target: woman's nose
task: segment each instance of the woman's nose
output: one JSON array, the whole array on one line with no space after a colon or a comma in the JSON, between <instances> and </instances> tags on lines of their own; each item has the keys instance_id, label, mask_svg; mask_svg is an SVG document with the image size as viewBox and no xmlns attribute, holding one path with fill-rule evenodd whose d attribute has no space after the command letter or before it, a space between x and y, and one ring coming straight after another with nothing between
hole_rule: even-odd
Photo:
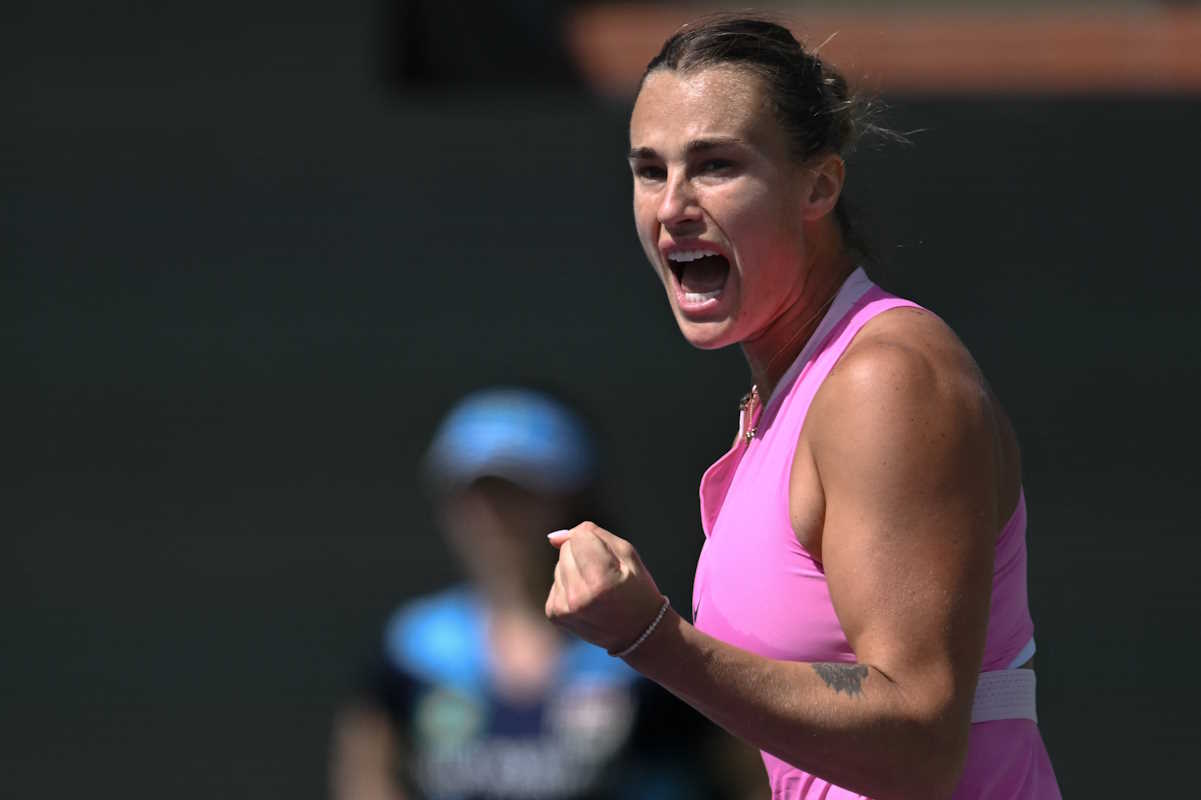
<instances>
[{"instance_id":1,"label":"woman's nose","mask_svg":"<svg viewBox=\"0 0 1201 800\"><path fill-rule=\"evenodd\" d=\"M657 217L660 224L669 227L683 222L699 220L700 216L700 211L695 194L690 183L683 175L669 177L659 205Z\"/></svg>"}]
</instances>

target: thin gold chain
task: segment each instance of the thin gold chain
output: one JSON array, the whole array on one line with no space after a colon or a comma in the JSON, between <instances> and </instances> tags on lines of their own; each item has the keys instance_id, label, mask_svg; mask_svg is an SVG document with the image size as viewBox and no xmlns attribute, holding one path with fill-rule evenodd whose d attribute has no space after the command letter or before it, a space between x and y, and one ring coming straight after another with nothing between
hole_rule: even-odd
<instances>
[{"instance_id":1,"label":"thin gold chain","mask_svg":"<svg viewBox=\"0 0 1201 800\"><path fill-rule=\"evenodd\" d=\"M765 370L765 375L770 373L772 364L800 338L811 324L820 316L825 313L840 291L837 287L831 295L817 310L768 361ZM751 424L755 409L760 399L756 384L752 386L749 392L741 399L739 404L740 414L746 414L746 430L743 435L747 444L757 435L757 426Z\"/></svg>"},{"instance_id":2,"label":"thin gold chain","mask_svg":"<svg viewBox=\"0 0 1201 800\"><path fill-rule=\"evenodd\" d=\"M816 311L806 322L802 324L788 341L780 348L776 352L767 363L765 369L765 374L770 374L772 365L807 331L808 327L822 315L824 314L837 295L840 287L836 287L835 291L830 296Z\"/></svg>"}]
</instances>

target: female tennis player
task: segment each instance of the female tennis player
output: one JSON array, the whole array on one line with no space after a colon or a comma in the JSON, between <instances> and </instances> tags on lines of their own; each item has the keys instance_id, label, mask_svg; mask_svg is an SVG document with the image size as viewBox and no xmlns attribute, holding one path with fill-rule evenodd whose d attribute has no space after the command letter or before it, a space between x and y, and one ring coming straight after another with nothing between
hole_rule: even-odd
<instances>
[{"instance_id":1,"label":"female tennis player","mask_svg":"<svg viewBox=\"0 0 1201 800\"><path fill-rule=\"evenodd\" d=\"M841 76L775 23L720 16L680 29L649 64L631 116L629 152L637 232L684 337L700 349L740 345L754 383L741 408L740 430L732 448L704 474L700 492L705 543L696 572L691 625L673 612L630 543L588 522L550 535L560 554L545 611L552 620L617 655L733 733L761 748L774 798L1059 798L1059 790L1035 720L1032 625L1026 597L1025 506L1015 434L967 349L936 315L876 288L859 267L858 241L842 200L846 152L857 135L856 105Z\"/></svg>"}]
</instances>

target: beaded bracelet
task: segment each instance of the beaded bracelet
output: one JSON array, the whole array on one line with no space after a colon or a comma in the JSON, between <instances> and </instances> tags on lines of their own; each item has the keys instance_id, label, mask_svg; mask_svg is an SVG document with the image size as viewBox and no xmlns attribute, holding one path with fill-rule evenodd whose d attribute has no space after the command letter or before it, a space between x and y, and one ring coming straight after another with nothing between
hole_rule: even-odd
<instances>
[{"instance_id":1,"label":"beaded bracelet","mask_svg":"<svg viewBox=\"0 0 1201 800\"><path fill-rule=\"evenodd\" d=\"M642 634L630 645L626 648L618 652L609 651L609 655L618 658L624 658L636 649L650 636L662 619L670 606L670 601L668 597L664 595L662 605L654 619Z\"/></svg>"}]
</instances>

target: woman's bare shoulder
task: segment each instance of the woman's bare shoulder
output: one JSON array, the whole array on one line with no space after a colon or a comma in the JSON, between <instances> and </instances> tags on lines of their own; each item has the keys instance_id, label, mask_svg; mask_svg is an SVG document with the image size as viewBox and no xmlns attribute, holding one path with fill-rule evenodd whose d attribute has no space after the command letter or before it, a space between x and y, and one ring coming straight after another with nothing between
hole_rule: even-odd
<instances>
[{"instance_id":1,"label":"woman's bare shoulder","mask_svg":"<svg viewBox=\"0 0 1201 800\"><path fill-rule=\"evenodd\" d=\"M915 458L921 450L929 453L935 460L944 461L958 444L976 454L960 463L993 475L1001 509L1008 509L1015 503L1020 483L1020 458L1013 429L972 355L952 329L936 315L923 309L899 308L885 312L869 321L854 339L813 400L814 430L823 429L833 438L845 438L851 430L874 430L873 443L884 448L890 441L906 455L899 462Z\"/></svg>"}]
</instances>

